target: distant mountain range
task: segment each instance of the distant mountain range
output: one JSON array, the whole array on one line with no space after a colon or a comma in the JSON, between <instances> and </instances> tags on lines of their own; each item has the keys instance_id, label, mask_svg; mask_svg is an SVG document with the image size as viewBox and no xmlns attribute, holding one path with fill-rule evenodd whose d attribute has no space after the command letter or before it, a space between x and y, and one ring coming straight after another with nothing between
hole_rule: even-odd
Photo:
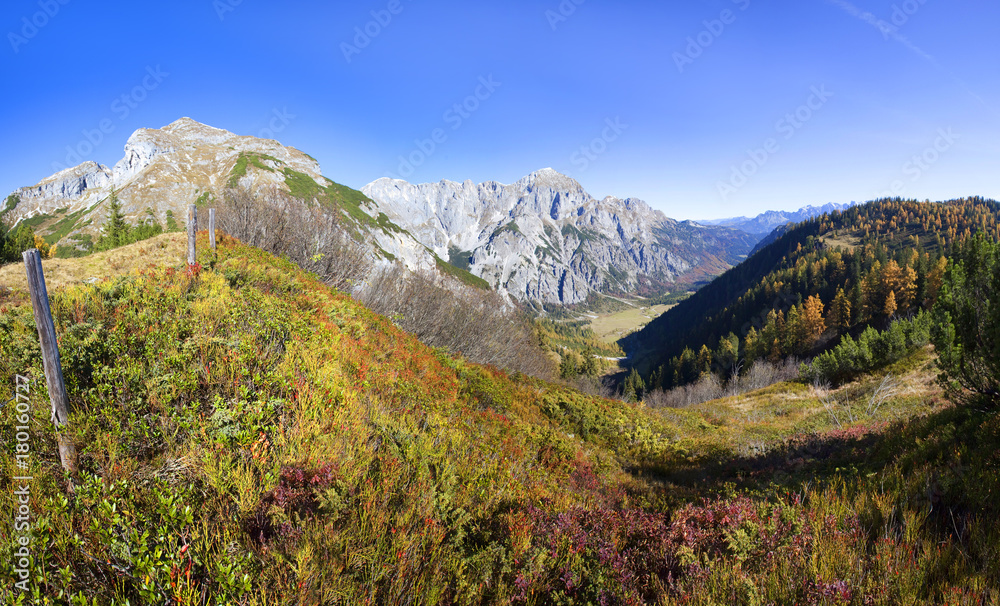
<instances>
[{"instance_id":1,"label":"distant mountain range","mask_svg":"<svg viewBox=\"0 0 1000 606\"><path fill-rule=\"evenodd\" d=\"M797 223L829 212L846 210L857 203L855 201L850 203L829 203L818 207L810 205L793 212L785 211L767 211L751 218L741 216L732 218L713 220L698 220L699 224L728 227L763 237L770 233L776 228L791 223Z\"/></svg>"}]
</instances>

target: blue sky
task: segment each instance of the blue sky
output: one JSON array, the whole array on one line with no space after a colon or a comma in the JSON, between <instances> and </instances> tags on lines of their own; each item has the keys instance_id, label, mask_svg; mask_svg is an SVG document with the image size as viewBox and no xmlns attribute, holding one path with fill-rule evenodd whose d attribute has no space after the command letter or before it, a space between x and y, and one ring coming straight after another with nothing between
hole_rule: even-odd
<instances>
[{"instance_id":1,"label":"blue sky","mask_svg":"<svg viewBox=\"0 0 1000 606\"><path fill-rule=\"evenodd\" d=\"M178 0L166 3L7 0L2 19L3 138L0 184L3 195L82 159L115 164L129 135L139 127L159 128L183 116L244 135L267 135L317 157L327 177L356 188L389 174L419 183L443 179L512 182L539 168L551 167L575 177L594 196L638 197L675 218L714 218L895 195L934 200L970 195L1000 196L1000 3L991 0L690 0L683 2L584 0L517 1L480 3L421 0L364 0L349 2L234 0Z\"/></svg>"}]
</instances>

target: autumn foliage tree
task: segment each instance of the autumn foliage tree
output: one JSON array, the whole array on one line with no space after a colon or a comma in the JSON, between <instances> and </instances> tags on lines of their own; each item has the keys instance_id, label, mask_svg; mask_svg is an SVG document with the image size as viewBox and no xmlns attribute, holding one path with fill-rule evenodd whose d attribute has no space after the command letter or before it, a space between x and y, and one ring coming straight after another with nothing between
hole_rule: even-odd
<instances>
[{"instance_id":1,"label":"autumn foliage tree","mask_svg":"<svg viewBox=\"0 0 1000 606\"><path fill-rule=\"evenodd\" d=\"M812 348L826 330L826 324L824 318L824 305L819 296L813 295L803 304L802 321L802 332L804 340L804 349Z\"/></svg>"},{"instance_id":2,"label":"autumn foliage tree","mask_svg":"<svg viewBox=\"0 0 1000 606\"><path fill-rule=\"evenodd\" d=\"M851 303L843 288L839 288L828 313L827 324L832 327L841 330L848 328L851 323L851 314L852 308Z\"/></svg>"}]
</instances>

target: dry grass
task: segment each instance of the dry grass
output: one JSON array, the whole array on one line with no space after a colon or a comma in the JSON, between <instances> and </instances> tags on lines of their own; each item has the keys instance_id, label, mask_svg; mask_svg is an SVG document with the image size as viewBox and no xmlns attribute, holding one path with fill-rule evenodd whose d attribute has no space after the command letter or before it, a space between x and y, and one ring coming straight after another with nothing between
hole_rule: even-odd
<instances>
[{"instance_id":1,"label":"dry grass","mask_svg":"<svg viewBox=\"0 0 1000 606\"><path fill-rule=\"evenodd\" d=\"M848 251L854 251L861 243L861 238L858 237L852 234L842 234L838 237L828 236L822 238L823 243L827 248L832 249L840 247Z\"/></svg>"},{"instance_id":2,"label":"dry grass","mask_svg":"<svg viewBox=\"0 0 1000 606\"><path fill-rule=\"evenodd\" d=\"M604 314L591 319L590 327L601 341L613 343L631 332L640 328L653 319L670 309L674 305L658 305L650 307L638 307L611 314Z\"/></svg>"},{"instance_id":3,"label":"dry grass","mask_svg":"<svg viewBox=\"0 0 1000 606\"><path fill-rule=\"evenodd\" d=\"M692 406L690 410L718 419L725 419L730 431L718 436L721 444L734 443L747 439L747 431L764 422L774 437L819 430L825 424L827 415L823 402L828 398L840 403L850 402L859 408L859 422L882 422L926 414L934 410L944 402L943 391L935 381L935 355L931 347L926 347L897 363L865 375L835 389L810 386L795 382L784 382L737 396L730 396ZM892 375L899 386L887 406L876 414L863 415L864 405L886 375Z\"/></svg>"},{"instance_id":4,"label":"dry grass","mask_svg":"<svg viewBox=\"0 0 1000 606\"><path fill-rule=\"evenodd\" d=\"M43 260L43 267L48 291L64 286L82 283L91 279L128 274L137 269L150 266L177 265L185 263L186 251L186 233L169 233L113 250L93 254L79 258ZM12 290L9 297L14 298L26 292L27 286L24 266L19 262L0 267L0 284Z\"/></svg>"}]
</instances>

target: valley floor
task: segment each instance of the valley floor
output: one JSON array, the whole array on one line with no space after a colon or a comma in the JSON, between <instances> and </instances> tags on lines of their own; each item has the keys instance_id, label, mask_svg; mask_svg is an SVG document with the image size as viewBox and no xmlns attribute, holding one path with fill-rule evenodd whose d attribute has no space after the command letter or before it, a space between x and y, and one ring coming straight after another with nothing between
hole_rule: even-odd
<instances>
[{"instance_id":1,"label":"valley floor","mask_svg":"<svg viewBox=\"0 0 1000 606\"><path fill-rule=\"evenodd\" d=\"M673 305L657 305L646 307L641 305L641 301L635 301L632 308L618 312L592 315L585 315L590 321L589 325L599 339L607 343L613 343L639 329L654 318L675 306Z\"/></svg>"}]
</instances>

